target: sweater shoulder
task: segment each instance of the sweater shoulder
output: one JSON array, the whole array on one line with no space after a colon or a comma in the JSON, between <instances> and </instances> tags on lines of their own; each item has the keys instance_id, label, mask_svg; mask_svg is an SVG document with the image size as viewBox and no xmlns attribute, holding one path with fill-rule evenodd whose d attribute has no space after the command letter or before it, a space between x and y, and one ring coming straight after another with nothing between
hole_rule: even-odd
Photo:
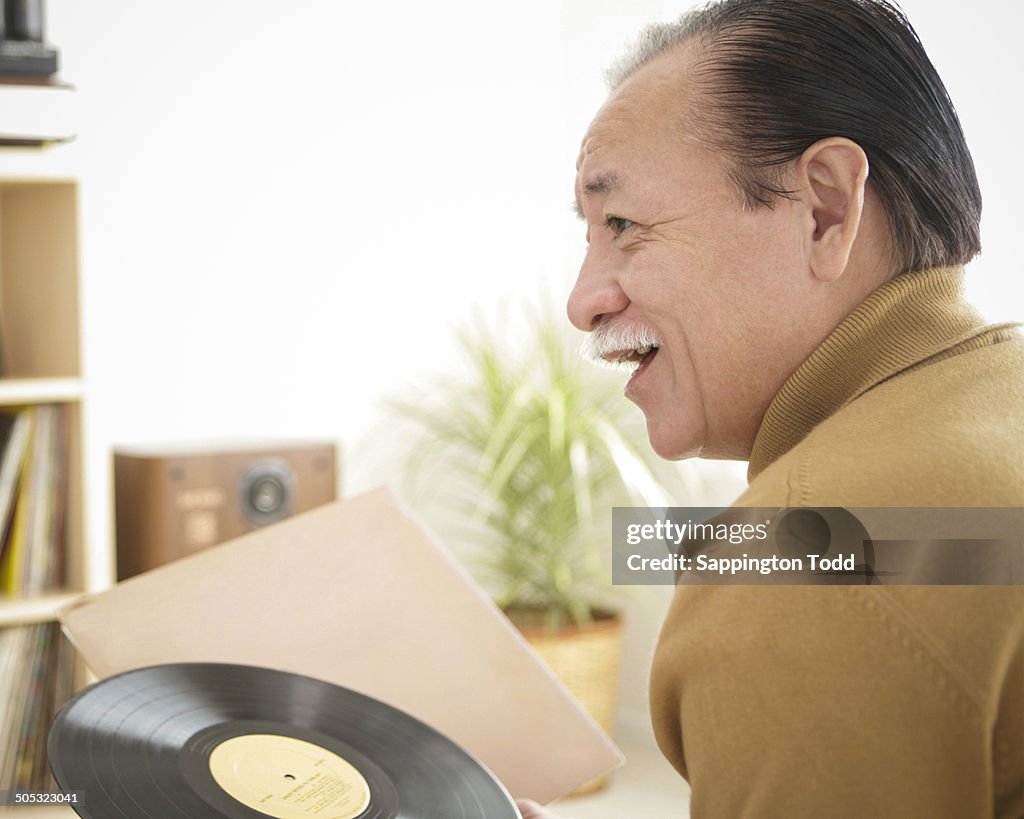
<instances>
[{"instance_id":1,"label":"sweater shoulder","mask_svg":"<svg viewBox=\"0 0 1024 819\"><path fill-rule=\"evenodd\" d=\"M739 502L743 505L976 506L1024 506L1024 338L1016 338L923 366L890 379L850 402L816 428L800 443L757 476Z\"/></svg>"}]
</instances>

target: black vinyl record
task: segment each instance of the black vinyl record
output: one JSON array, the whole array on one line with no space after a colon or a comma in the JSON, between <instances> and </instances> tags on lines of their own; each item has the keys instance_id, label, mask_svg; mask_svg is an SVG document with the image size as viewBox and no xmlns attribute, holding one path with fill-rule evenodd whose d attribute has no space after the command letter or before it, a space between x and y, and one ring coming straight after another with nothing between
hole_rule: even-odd
<instances>
[{"instance_id":1,"label":"black vinyl record","mask_svg":"<svg viewBox=\"0 0 1024 819\"><path fill-rule=\"evenodd\" d=\"M520 819L513 800L490 772L460 747L419 720L370 697L316 679L260 667L205 663L184 663L148 667L115 675L80 692L59 711L50 731L48 749L51 768L61 791L78 795L74 810L85 819L293 819Z\"/></svg>"}]
</instances>

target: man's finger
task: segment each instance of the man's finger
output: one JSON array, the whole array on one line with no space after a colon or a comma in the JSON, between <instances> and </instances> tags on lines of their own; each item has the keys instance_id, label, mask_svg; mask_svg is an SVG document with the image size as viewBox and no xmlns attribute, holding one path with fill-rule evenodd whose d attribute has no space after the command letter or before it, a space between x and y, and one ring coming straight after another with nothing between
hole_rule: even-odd
<instances>
[{"instance_id":1,"label":"man's finger","mask_svg":"<svg viewBox=\"0 0 1024 819\"><path fill-rule=\"evenodd\" d=\"M562 819L556 814L547 810L532 800L516 800L516 803L522 815L522 819Z\"/></svg>"}]
</instances>

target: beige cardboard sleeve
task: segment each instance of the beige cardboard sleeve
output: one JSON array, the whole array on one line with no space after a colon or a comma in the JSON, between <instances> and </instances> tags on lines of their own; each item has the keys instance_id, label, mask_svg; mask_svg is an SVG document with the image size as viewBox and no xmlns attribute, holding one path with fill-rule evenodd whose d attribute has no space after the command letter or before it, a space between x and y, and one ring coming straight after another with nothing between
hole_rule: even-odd
<instances>
[{"instance_id":1,"label":"beige cardboard sleeve","mask_svg":"<svg viewBox=\"0 0 1024 819\"><path fill-rule=\"evenodd\" d=\"M98 678L135 668L172 662L220 662L263 666L307 675L360 691L410 713L453 739L489 767L513 795L545 802L569 792L582 783L621 764L621 753L576 703L487 596L386 490L377 490L350 500L332 503L120 583L109 591L78 599L60 614L66 631Z\"/></svg>"}]
</instances>

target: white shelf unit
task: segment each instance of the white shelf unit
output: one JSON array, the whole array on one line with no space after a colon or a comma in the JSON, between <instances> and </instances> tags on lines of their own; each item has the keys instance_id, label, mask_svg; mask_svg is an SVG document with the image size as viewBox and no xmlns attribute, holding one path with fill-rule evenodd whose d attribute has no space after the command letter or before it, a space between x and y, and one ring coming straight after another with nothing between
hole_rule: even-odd
<instances>
[{"instance_id":1,"label":"white shelf unit","mask_svg":"<svg viewBox=\"0 0 1024 819\"><path fill-rule=\"evenodd\" d=\"M69 417L66 487L66 582L63 588L39 597L27 598L0 596L0 628L55 621L58 611L83 591L103 588L114 582L112 543L89 541L86 535L87 501L84 462L84 406L87 391L82 377L80 332L79 267L79 185L68 168L64 145L46 149L0 149L0 338L3 372L0 381L0 408L48 403L65 405ZM69 807L36 805L0 808L1 814L28 819L67 819L76 815ZM104 500L92 501L103 509ZM84 670L77 677L85 682Z\"/></svg>"}]
</instances>

